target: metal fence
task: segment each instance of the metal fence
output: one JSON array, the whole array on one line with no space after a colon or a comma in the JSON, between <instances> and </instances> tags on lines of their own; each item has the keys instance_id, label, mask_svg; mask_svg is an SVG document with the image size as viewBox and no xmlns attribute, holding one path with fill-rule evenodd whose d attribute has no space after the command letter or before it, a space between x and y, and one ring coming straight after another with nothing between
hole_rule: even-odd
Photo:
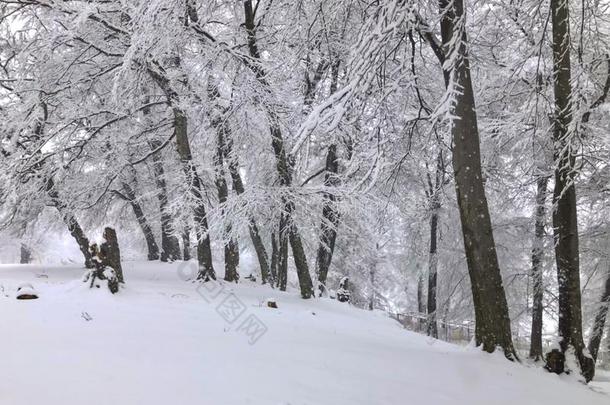
<instances>
[{"instance_id":1,"label":"metal fence","mask_svg":"<svg viewBox=\"0 0 610 405\"><path fill-rule=\"evenodd\" d=\"M448 342L461 345L466 345L470 343L474 336L474 322L465 322L461 324L446 322L442 320L437 320L438 330L438 339ZM396 320L405 328L411 331L424 334L427 334L427 316L420 313L413 312L409 313L389 313L390 317ZM513 334L513 343L520 356L527 357L529 353L530 345L530 341L528 336ZM598 355L598 366L605 368L610 369L610 351L602 347ZM551 351L552 339L543 339L543 352Z\"/></svg>"}]
</instances>

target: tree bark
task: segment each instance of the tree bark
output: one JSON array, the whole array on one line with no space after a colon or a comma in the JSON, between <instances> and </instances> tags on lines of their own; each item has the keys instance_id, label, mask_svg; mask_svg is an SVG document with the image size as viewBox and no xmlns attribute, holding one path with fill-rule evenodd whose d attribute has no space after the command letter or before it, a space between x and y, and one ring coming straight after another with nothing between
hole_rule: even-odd
<instances>
[{"instance_id":1,"label":"tree bark","mask_svg":"<svg viewBox=\"0 0 610 405\"><path fill-rule=\"evenodd\" d=\"M555 185L553 199L555 207L553 214L553 222L558 283L559 325L560 347L564 355L569 349L573 348L583 375L587 383L594 377L595 365L592 359L586 355L582 331L581 297L579 261L579 248L576 189L574 183L575 174L574 169L576 157L570 144L571 102L571 76L569 22L568 0L551 0L551 14L553 37L553 67L555 114L553 130L554 153L556 162L555 173Z\"/></svg>"},{"instance_id":2,"label":"tree bark","mask_svg":"<svg viewBox=\"0 0 610 405\"><path fill-rule=\"evenodd\" d=\"M462 0L440 0L441 27L442 41L446 59L455 61L452 67L444 65L444 75L461 91L453 93L452 115L456 117L452 122L451 129L453 144L453 165L464 244L475 310L475 339L477 346L482 346L485 351L492 352L498 347L502 348L506 357L511 360L517 358L512 341L509 314L496 252L488 206L483 183L480 155L480 144L475 104L467 50L467 39L464 22L465 14ZM459 41L455 41L454 35L460 35Z\"/></svg>"},{"instance_id":3,"label":"tree bark","mask_svg":"<svg viewBox=\"0 0 610 405\"><path fill-rule=\"evenodd\" d=\"M544 289L542 273L542 262L544 251L544 242L546 218L546 200L548 180L548 176L540 176L537 180L536 205L535 212L535 224L534 237L532 251L532 285L533 295L531 336L529 357L537 362L543 358L542 337L543 315L543 293Z\"/></svg>"}]
</instances>

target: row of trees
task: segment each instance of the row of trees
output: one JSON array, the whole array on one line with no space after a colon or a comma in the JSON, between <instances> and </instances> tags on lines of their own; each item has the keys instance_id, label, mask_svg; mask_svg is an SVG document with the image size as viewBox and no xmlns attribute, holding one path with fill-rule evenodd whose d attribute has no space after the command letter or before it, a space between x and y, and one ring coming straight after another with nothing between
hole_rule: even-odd
<instances>
[{"instance_id":1,"label":"row of trees","mask_svg":"<svg viewBox=\"0 0 610 405\"><path fill-rule=\"evenodd\" d=\"M216 280L220 253L226 281L238 282L244 250L253 252L261 282L286 290L294 270L302 298L328 294L328 285L349 274L356 304L384 308L414 305L428 316L428 333L436 337L438 316L464 320L474 312L477 344L490 353L500 346L508 359L518 359L513 343L514 329L529 328L532 358L543 357L543 319L557 319L561 353L575 356L586 380L591 380L610 299L607 244L608 181L607 96L610 86L607 5L587 0L576 6L564 0L503 2L467 9L462 0L441 0L437 5L406 0L376 1L231 1L163 0L105 1L0 0L1 28L0 56L2 97L1 179L2 227L25 238L36 231L36 221L62 222L79 246L88 268L92 266L87 235L105 222L126 218L138 229L148 260L189 260L195 244L199 281ZM583 333L581 274L587 275L593 310L585 312L585 322L594 317L588 356ZM550 280L548 253L554 247L557 278ZM547 213L552 211L552 239L547 238ZM584 255L587 269L581 271L580 258ZM597 289L606 285L601 300Z\"/></svg>"}]
</instances>

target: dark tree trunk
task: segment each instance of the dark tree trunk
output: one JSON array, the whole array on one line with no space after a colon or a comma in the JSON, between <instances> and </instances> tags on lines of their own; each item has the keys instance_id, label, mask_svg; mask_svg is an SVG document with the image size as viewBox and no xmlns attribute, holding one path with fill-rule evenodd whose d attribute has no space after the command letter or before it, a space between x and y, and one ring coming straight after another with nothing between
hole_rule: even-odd
<instances>
[{"instance_id":1,"label":"dark tree trunk","mask_svg":"<svg viewBox=\"0 0 610 405\"><path fill-rule=\"evenodd\" d=\"M213 267L212 258L211 243L208 229L207 216L203 198L201 181L192 160L192 155L188 138L187 127L187 119L182 110L174 107L174 121L178 153L181 159L189 187L191 193L195 202L194 213L194 218L198 243L197 248L197 254L199 267L198 280L208 281L211 279L216 280L216 275Z\"/></svg>"},{"instance_id":2,"label":"dark tree trunk","mask_svg":"<svg viewBox=\"0 0 610 405\"><path fill-rule=\"evenodd\" d=\"M182 234L183 248L183 261L187 261L191 260L191 250L190 233L190 229L186 229Z\"/></svg>"},{"instance_id":3,"label":"dark tree trunk","mask_svg":"<svg viewBox=\"0 0 610 405\"><path fill-rule=\"evenodd\" d=\"M286 219L283 214L280 219L280 229L278 233L279 254L278 255L278 286L281 291L286 291L287 285L288 256L288 239L287 232Z\"/></svg>"},{"instance_id":4,"label":"dark tree trunk","mask_svg":"<svg viewBox=\"0 0 610 405\"><path fill-rule=\"evenodd\" d=\"M227 203L228 197L228 186L225 177L224 167L225 143L226 134L222 117L217 112L216 115L210 114L211 122L217 133L217 145L215 157L215 183L218 194L219 204L224 217L224 210L223 206ZM230 282L237 282L239 278L238 267L239 269L239 250L238 241L231 235L232 231L231 223L225 217L225 226L223 238L224 242L225 275L224 280Z\"/></svg>"},{"instance_id":5,"label":"dark tree trunk","mask_svg":"<svg viewBox=\"0 0 610 405\"><path fill-rule=\"evenodd\" d=\"M543 358L542 337L543 315L543 293L544 289L542 273L542 262L544 251L544 242L546 218L546 201L548 177L544 176L540 176L537 180L536 205L535 214L535 228L532 252L532 285L533 292L532 315L531 341L529 357L537 362Z\"/></svg>"},{"instance_id":6,"label":"dark tree trunk","mask_svg":"<svg viewBox=\"0 0 610 405\"><path fill-rule=\"evenodd\" d=\"M161 152L152 153L153 169L157 191L157 197L159 202L161 229L161 251L160 258L162 262L174 261L180 259L180 252L178 240L174 233L172 217L168 209L168 193L165 178L165 171ZM161 141L155 139L148 142L152 151L158 150L161 146Z\"/></svg>"},{"instance_id":7,"label":"dark tree trunk","mask_svg":"<svg viewBox=\"0 0 610 405\"><path fill-rule=\"evenodd\" d=\"M553 129L553 138L556 164L555 173L555 184L553 200L556 207L553 213L553 221L555 244L555 252L558 278L559 330L561 352L565 354L568 349L573 348L586 382L594 377L595 365L592 359L586 355L582 331L581 298L579 260L579 246L577 216L577 202L574 181L575 154L570 146L571 100L571 80L569 20L568 0L551 0L551 7L553 42L555 117Z\"/></svg>"},{"instance_id":8,"label":"dark tree trunk","mask_svg":"<svg viewBox=\"0 0 610 405\"><path fill-rule=\"evenodd\" d=\"M328 273L334 252L339 222L339 213L336 208L336 199L335 195L329 192L325 192L323 196L322 220L320 228L320 241L317 253L316 264L316 270L318 282L319 296L326 294L326 283ZM338 173L339 165L337 153L337 145L333 142L328 148L326 159L325 170L324 185L326 188L335 187L339 184ZM313 94L315 87L320 80L322 72L321 65L319 65L315 73L313 82L309 80L309 75L307 75L307 91L305 95L305 105L307 106L311 104L313 100ZM331 95L335 93L338 85L338 80L340 60L338 59L332 66L330 92Z\"/></svg>"},{"instance_id":9,"label":"dark tree trunk","mask_svg":"<svg viewBox=\"0 0 610 405\"><path fill-rule=\"evenodd\" d=\"M104 230L103 237L105 241L100 247L101 254L104 260L104 264L110 267L115 271L117 278L120 283L124 283L124 277L122 269L119 245L116 232L113 228L107 227Z\"/></svg>"},{"instance_id":10,"label":"dark tree trunk","mask_svg":"<svg viewBox=\"0 0 610 405\"><path fill-rule=\"evenodd\" d=\"M222 133L219 137L224 158L226 158L234 191L239 195L243 194L245 190L239 169L239 161L233 150L233 142L232 135L229 125L223 120L227 117L220 116L217 125L219 125L218 130L222 130ZM258 259L262 282L264 285L269 281L273 287L273 277L270 272L267 253L261 236L258 227L254 219L250 214L249 219L249 234ZM219 96L218 89L212 85L209 90L210 97L215 101Z\"/></svg>"},{"instance_id":11,"label":"dark tree trunk","mask_svg":"<svg viewBox=\"0 0 610 405\"><path fill-rule=\"evenodd\" d=\"M272 249L270 270L271 274L271 278L273 281L274 286L278 286L279 269L280 255L280 250L278 240L279 240L276 232L271 232L271 241Z\"/></svg>"},{"instance_id":12,"label":"dark tree trunk","mask_svg":"<svg viewBox=\"0 0 610 405\"><path fill-rule=\"evenodd\" d=\"M599 307L595 317L588 346L589 352L596 362L600 345L602 339L607 317L607 315L610 305L610 270L609 268L606 277L605 288L602 294Z\"/></svg>"},{"instance_id":13,"label":"dark tree trunk","mask_svg":"<svg viewBox=\"0 0 610 405\"><path fill-rule=\"evenodd\" d=\"M147 254L148 260L159 260L159 249L155 239L154 234L150 226L141 206L136 197L134 190L127 182L122 182L122 194L129 203L132 208L133 212L145 238L147 246L148 256Z\"/></svg>"},{"instance_id":14,"label":"dark tree trunk","mask_svg":"<svg viewBox=\"0 0 610 405\"><path fill-rule=\"evenodd\" d=\"M438 215L438 208L435 201L430 218L430 247L429 256L428 279L427 310L427 335L438 339L437 316L437 270L438 264L437 241Z\"/></svg>"},{"instance_id":15,"label":"dark tree trunk","mask_svg":"<svg viewBox=\"0 0 610 405\"><path fill-rule=\"evenodd\" d=\"M326 291L326 281L332 258L334 251L339 221L339 214L335 206L336 198L334 194L326 192L324 196L322 215L322 220L320 228L320 242L317 253L317 258L316 263L319 293L321 297ZM336 144L331 144L328 149L326 161L324 184L326 188L336 186L338 182L337 174L338 172L338 161L336 151Z\"/></svg>"},{"instance_id":16,"label":"dark tree trunk","mask_svg":"<svg viewBox=\"0 0 610 405\"><path fill-rule=\"evenodd\" d=\"M300 233L297 226L292 219L295 208L294 203L288 196L283 197L286 229L285 233L291 246L301 292L301 297L305 299L314 297L313 285L302 243ZM290 187L292 182L290 164L285 149L279 118L274 110L267 106L267 113L272 141L280 183L283 187ZM267 91L270 87L266 80L266 75L260 63L260 55L255 34L256 28L251 0L244 0L245 26L247 32L249 53L253 61L249 66L253 71L258 81Z\"/></svg>"},{"instance_id":17,"label":"dark tree trunk","mask_svg":"<svg viewBox=\"0 0 610 405\"><path fill-rule=\"evenodd\" d=\"M32 253L30 247L26 244L21 242L20 247L20 264L27 264L31 263L32 259Z\"/></svg>"},{"instance_id":18,"label":"dark tree trunk","mask_svg":"<svg viewBox=\"0 0 610 405\"><path fill-rule=\"evenodd\" d=\"M75 240L85 260L85 267L92 270L94 266L91 253L89 250L89 241L75 216L67 209L66 205L62 202L56 189L55 188L55 184L53 179L49 178L46 183L46 191L50 198L53 204L59 212L71 235Z\"/></svg>"},{"instance_id":19,"label":"dark tree trunk","mask_svg":"<svg viewBox=\"0 0 610 405\"><path fill-rule=\"evenodd\" d=\"M418 312L420 315L426 313L426 303L424 287L424 273L420 270L418 264L418 273L417 294L417 298Z\"/></svg>"},{"instance_id":20,"label":"dark tree trunk","mask_svg":"<svg viewBox=\"0 0 610 405\"><path fill-rule=\"evenodd\" d=\"M450 55L454 62L452 71L445 70L444 75L452 80L456 89L462 90L452 95L454 102L451 113L457 118L452 121L451 129L453 144L453 166L464 244L472 291L475 311L475 339L477 346L482 345L484 351L493 352L498 347L502 348L506 357L513 360L517 357L513 346L508 308L497 258L488 206L483 183L480 154L480 144L475 104L467 51L467 38L465 30L456 28L465 16L462 0L440 0L442 42L445 55ZM461 35L460 41L456 41L453 35Z\"/></svg>"},{"instance_id":21,"label":"dark tree trunk","mask_svg":"<svg viewBox=\"0 0 610 405\"><path fill-rule=\"evenodd\" d=\"M199 268L197 279L204 281L215 280L216 276L213 266L211 244L202 184L193 161L188 135L188 123L186 115L180 107L180 98L178 94L173 88L171 83L162 67L155 63L151 63L148 72L165 94L172 109L174 120L174 132L177 150L186 178L188 187L195 204L193 210L197 239L197 255ZM173 61L176 68L180 69L180 60L176 57ZM186 82L186 77L182 77L180 82Z\"/></svg>"},{"instance_id":22,"label":"dark tree trunk","mask_svg":"<svg viewBox=\"0 0 610 405\"><path fill-rule=\"evenodd\" d=\"M430 206L430 242L428 272L427 319L427 334L438 339L437 314L437 284L438 262L438 250L437 246L438 240L438 229L439 213L441 206L441 193L444 181L444 172L445 168L443 158L442 151L438 152L434 179L434 183L429 173L427 173L428 185L428 195Z\"/></svg>"}]
</instances>

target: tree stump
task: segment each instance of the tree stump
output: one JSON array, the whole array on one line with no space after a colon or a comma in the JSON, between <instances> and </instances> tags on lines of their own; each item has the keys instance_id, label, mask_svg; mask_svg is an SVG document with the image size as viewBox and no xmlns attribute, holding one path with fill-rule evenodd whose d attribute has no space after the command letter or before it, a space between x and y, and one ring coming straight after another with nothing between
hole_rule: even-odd
<instances>
[{"instance_id":1,"label":"tree stump","mask_svg":"<svg viewBox=\"0 0 610 405\"><path fill-rule=\"evenodd\" d=\"M103 264L112 268L115 272L120 283L124 283L124 279L122 269L120 256L120 252L117 235L115 230L107 226L104 230L103 237L106 241L100 245L100 254Z\"/></svg>"},{"instance_id":2,"label":"tree stump","mask_svg":"<svg viewBox=\"0 0 610 405\"><path fill-rule=\"evenodd\" d=\"M345 277L340 281L339 288L336 293L337 300L340 302L349 302L351 297L351 294L348 288L348 285L349 281L348 277Z\"/></svg>"},{"instance_id":3,"label":"tree stump","mask_svg":"<svg viewBox=\"0 0 610 405\"><path fill-rule=\"evenodd\" d=\"M109 289L113 294L119 291L119 284L124 282L120 258L120 252L115 229L107 227L104 231L104 241L99 247L95 243L88 248L94 264L94 269L87 273L83 282L90 282L90 288L99 287L95 282L97 280L107 281L107 285Z\"/></svg>"}]
</instances>

